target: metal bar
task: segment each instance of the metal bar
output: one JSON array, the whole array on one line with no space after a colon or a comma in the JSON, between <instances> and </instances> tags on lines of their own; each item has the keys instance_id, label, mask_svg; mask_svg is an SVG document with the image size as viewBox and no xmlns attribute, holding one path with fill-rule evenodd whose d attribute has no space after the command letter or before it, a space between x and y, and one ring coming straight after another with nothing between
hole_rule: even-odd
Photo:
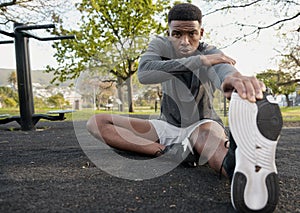
<instances>
[{"instance_id":1,"label":"metal bar","mask_svg":"<svg viewBox=\"0 0 300 213\"><path fill-rule=\"evenodd\" d=\"M6 41L0 41L0 44L5 44L14 43L14 41L12 40L8 40Z\"/></svg>"},{"instance_id":2,"label":"metal bar","mask_svg":"<svg viewBox=\"0 0 300 213\"><path fill-rule=\"evenodd\" d=\"M2 34L10 37L14 37L14 33L10 33L2 30L0 30L0 34Z\"/></svg>"},{"instance_id":3,"label":"metal bar","mask_svg":"<svg viewBox=\"0 0 300 213\"><path fill-rule=\"evenodd\" d=\"M4 124L9 123L15 121L19 123L20 123L20 116L10 116L12 117L3 118L5 119L0 119L0 124Z\"/></svg>"},{"instance_id":4,"label":"metal bar","mask_svg":"<svg viewBox=\"0 0 300 213\"><path fill-rule=\"evenodd\" d=\"M224 117L227 117L227 99L224 95L223 102L224 100L223 104L224 112Z\"/></svg>"},{"instance_id":5,"label":"metal bar","mask_svg":"<svg viewBox=\"0 0 300 213\"><path fill-rule=\"evenodd\" d=\"M43 41L58 40L71 39L75 39L75 36L73 35L65 35L67 36L62 36L48 37L40 38L39 40Z\"/></svg>"},{"instance_id":6,"label":"metal bar","mask_svg":"<svg viewBox=\"0 0 300 213\"><path fill-rule=\"evenodd\" d=\"M39 37L30 33L26 32L23 32L23 34L29 37L42 41L58 40L69 39L73 39L76 37L72 35L68 36L63 36L47 37Z\"/></svg>"},{"instance_id":7,"label":"metal bar","mask_svg":"<svg viewBox=\"0 0 300 213\"><path fill-rule=\"evenodd\" d=\"M14 31L28 30L43 29L51 28L55 28L55 25L53 24L48 24L46 25L33 25L29 26L23 25L18 25L14 27Z\"/></svg>"},{"instance_id":8,"label":"metal bar","mask_svg":"<svg viewBox=\"0 0 300 213\"><path fill-rule=\"evenodd\" d=\"M34 124L32 118L33 113L34 115L34 109L33 98L32 87L30 67L29 52L29 38L25 37L22 32L15 30L15 45L16 63L17 73L18 89L19 99L20 117L21 117L20 121L21 129L25 131L31 130L34 128ZM14 25L20 25L19 23Z\"/></svg>"}]
</instances>

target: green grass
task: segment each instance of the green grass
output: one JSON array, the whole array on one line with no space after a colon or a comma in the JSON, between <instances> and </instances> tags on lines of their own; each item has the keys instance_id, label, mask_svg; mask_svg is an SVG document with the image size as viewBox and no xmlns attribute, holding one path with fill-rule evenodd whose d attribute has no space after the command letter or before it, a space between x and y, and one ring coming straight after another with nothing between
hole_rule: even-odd
<instances>
[{"instance_id":1,"label":"green grass","mask_svg":"<svg viewBox=\"0 0 300 213\"><path fill-rule=\"evenodd\" d=\"M283 120L286 122L299 122L300 120L300 106L296 106L298 107L281 107L282 117L283 115Z\"/></svg>"},{"instance_id":2,"label":"green grass","mask_svg":"<svg viewBox=\"0 0 300 213\"><path fill-rule=\"evenodd\" d=\"M77 120L77 121L82 120L86 120L90 117L95 114L105 113L110 114L132 114L139 115L145 114L150 116L151 115L157 115L160 113L156 112L155 114L154 110L149 107L135 107L135 112L133 113L128 113L128 110L124 112L120 112L116 110L96 110L88 109L78 110L72 113L65 113L66 121ZM5 109L0 109L0 115L7 114L11 115L12 116L19 115L19 109L17 108L7 108ZM36 114L46 114L48 111L59 110L61 109L45 108L42 109L36 108L35 111Z\"/></svg>"},{"instance_id":3,"label":"green grass","mask_svg":"<svg viewBox=\"0 0 300 213\"><path fill-rule=\"evenodd\" d=\"M155 110L148 107L135 107L135 112L133 113L113 111L111 110L92 110L86 109L74 112L75 113L69 113L65 114L66 118L66 120L86 120L91 116L94 114L104 113L121 114L145 114L150 116L153 115L157 115L160 113L153 111ZM281 110L284 122L300 122L300 107L296 106L298 107L282 107L280 108ZM15 108L16 109L0 109L0 114L20 115L19 114L19 109ZM55 109L35 109L35 113L46 113L51 110L57 110ZM221 118L224 122L225 125L228 124L228 117L221 116Z\"/></svg>"}]
</instances>

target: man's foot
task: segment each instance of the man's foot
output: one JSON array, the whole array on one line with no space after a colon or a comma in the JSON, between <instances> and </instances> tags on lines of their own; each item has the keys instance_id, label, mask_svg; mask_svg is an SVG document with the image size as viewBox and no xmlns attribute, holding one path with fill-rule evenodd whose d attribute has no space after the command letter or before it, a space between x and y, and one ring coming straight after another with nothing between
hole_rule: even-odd
<instances>
[{"instance_id":1,"label":"man's foot","mask_svg":"<svg viewBox=\"0 0 300 213\"><path fill-rule=\"evenodd\" d=\"M279 194L279 188L275 158L276 147L282 127L282 116L278 105L271 95L265 94L263 99L254 103L241 99L237 93L233 93L231 98L229 112L229 127L237 146L235 154L236 164L231 185L231 197L232 203L235 209L241 212L273 212L277 205Z\"/></svg>"},{"instance_id":2,"label":"man's foot","mask_svg":"<svg viewBox=\"0 0 300 213\"><path fill-rule=\"evenodd\" d=\"M233 138L231 133L229 131L229 140L225 142L226 144L224 144L226 147L227 142L229 142L228 152L227 153L224 158L220 171L220 177L222 174L222 168L224 169L227 175L230 180L231 181L233 177L236 161L235 163L235 156L236 144Z\"/></svg>"},{"instance_id":3,"label":"man's foot","mask_svg":"<svg viewBox=\"0 0 300 213\"><path fill-rule=\"evenodd\" d=\"M193 150L193 154L189 149L190 148L184 149L184 145L183 145L180 143L175 143L177 144L172 144L165 147L165 149L157 152L156 156L160 157L162 154L165 159L173 161L184 166L191 167L196 167L199 160L200 156L195 150Z\"/></svg>"}]
</instances>

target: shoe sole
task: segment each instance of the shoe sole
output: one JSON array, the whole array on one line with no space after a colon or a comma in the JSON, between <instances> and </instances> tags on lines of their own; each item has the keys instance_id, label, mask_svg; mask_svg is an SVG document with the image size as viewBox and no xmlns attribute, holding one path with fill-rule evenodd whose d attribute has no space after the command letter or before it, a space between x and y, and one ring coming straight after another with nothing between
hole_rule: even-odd
<instances>
[{"instance_id":1,"label":"shoe sole","mask_svg":"<svg viewBox=\"0 0 300 213\"><path fill-rule=\"evenodd\" d=\"M231 185L231 200L234 208L241 212L273 212L278 202L279 192L279 187L275 159L276 147L282 127L282 116L278 105L274 100L272 96L264 94L264 98L254 103L241 99L237 93L233 93L230 101L229 118L229 127L237 146L235 154L236 158L236 165Z\"/></svg>"}]
</instances>

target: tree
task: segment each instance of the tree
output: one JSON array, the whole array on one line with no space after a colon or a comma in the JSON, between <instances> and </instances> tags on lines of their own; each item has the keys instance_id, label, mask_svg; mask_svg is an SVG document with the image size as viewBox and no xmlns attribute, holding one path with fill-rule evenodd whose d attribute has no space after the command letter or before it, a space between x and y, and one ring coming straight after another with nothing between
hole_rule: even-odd
<instances>
[{"instance_id":1,"label":"tree","mask_svg":"<svg viewBox=\"0 0 300 213\"><path fill-rule=\"evenodd\" d=\"M291 0L238 0L228 1L206 0L202 3L206 11L203 16L206 18L214 17L214 15L221 14L226 18L212 27L217 29L218 33L222 27L222 30L224 39L227 44L222 45L224 48L232 45L239 41L247 39L247 38L254 39L258 37L262 31L269 29L274 29L279 32L286 33L292 31L300 31L299 23L300 13L300 5L299 1ZM215 31L212 29L208 31ZM196 0L193 2L197 3Z\"/></svg>"},{"instance_id":2,"label":"tree","mask_svg":"<svg viewBox=\"0 0 300 213\"><path fill-rule=\"evenodd\" d=\"M207 11L204 15L204 18L212 18L218 14L222 14L226 19L214 25L218 32L222 30L222 34L223 40L221 46L224 48L237 43L240 41L246 41L251 39L256 40L260 35L262 31L273 29L276 35L278 36L279 44L276 48L277 51L280 55L274 60L279 59L278 65L278 69L269 69L261 73L257 74L257 77L263 80L267 86L271 88L275 94L284 94L287 98L290 93L295 91L295 87L299 81L299 33L300 29L299 24L300 12L300 5L298 1L290 0L291 1L281 0L258 0L226 1L206 0L207 5ZM215 32L213 28L211 32Z\"/></svg>"},{"instance_id":3,"label":"tree","mask_svg":"<svg viewBox=\"0 0 300 213\"><path fill-rule=\"evenodd\" d=\"M295 84L299 82L300 82L300 36L299 32L290 32L289 34L285 35L284 34L285 43L287 44L285 48L284 47L282 51L278 50L277 51L279 54L280 61L279 66L279 70L290 73L290 77L287 81L282 83L281 85L286 85Z\"/></svg>"},{"instance_id":4,"label":"tree","mask_svg":"<svg viewBox=\"0 0 300 213\"><path fill-rule=\"evenodd\" d=\"M42 0L8 0L0 2L0 25L7 25L11 23L17 22L26 24L39 23L47 21L50 21L52 16L57 16L57 14L61 14L64 10L66 11L70 9L72 5L69 1L55 0L46 0L48 1Z\"/></svg>"},{"instance_id":5,"label":"tree","mask_svg":"<svg viewBox=\"0 0 300 213\"><path fill-rule=\"evenodd\" d=\"M8 81L11 85L14 91L15 90L16 92L17 88L17 76L16 71L12 71L14 72L11 72L8 78Z\"/></svg>"},{"instance_id":6,"label":"tree","mask_svg":"<svg viewBox=\"0 0 300 213\"><path fill-rule=\"evenodd\" d=\"M257 75L257 77L263 80L268 87L270 87L275 94L283 94L286 96L286 100L289 100L288 95L296 90L296 87L300 81L300 47L299 43L300 39L300 36L298 32L294 32L284 36L287 44L285 48L281 51L277 50L279 54L278 57L280 59L279 66L278 70L268 70L264 72ZM290 106L290 102L288 102L288 106Z\"/></svg>"},{"instance_id":7,"label":"tree","mask_svg":"<svg viewBox=\"0 0 300 213\"><path fill-rule=\"evenodd\" d=\"M10 88L8 87L0 87L0 101L4 106L5 107L15 107L17 106L19 101L18 98L18 94Z\"/></svg>"},{"instance_id":8,"label":"tree","mask_svg":"<svg viewBox=\"0 0 300 213\"><path fill-rule=\"evenodd\" d=\"M55 95L53 95L47 99L48 104L53 107L59 108L63 108L65 105L69 105L69 102L65 100L63 94L59 93Z\"/></svg>"},{"instance_id":9,"label":"tree","mask_svg":"<svg viewBox=\"0 0 300 213\"><path fill-rule=\"evenodd\" d=\"M296 87L296 83L288 83L286 82L291 82L292 77L293 78L290 73L286 72L279 71L273 70L267 70L267 71L257 74L257 78L261 80L265 83L266 87L270 88L274 94L281 94L285 95L288 105L289 106L290 106L289 97L288 97L291 93L295 91Z\"/></svg>"},{"instance_id":10,"label":"tree","mask_svg":"<svg viewBox=\"0 0 300 213\"><path fill-rule=\"evenodd\" d=\"M162 0L153 1L151 0L128 0L121 3L117 0L106 1L94 0L83 0L77 7L83 17L78 31L63 29L62 20L57 20L61 25L59 32L53 32L60 34L73 34L77 37L76 41L66 41L56 42L54 46L58 52L54 55L61 67L55 68L48 67L48 72L54 72L55 77L54 81L63 81L75 78L79 76L81 72L87 69L97 72L103 72L110 73L116 78L119 88L125 83L127 86L129 112L133 112L132 93L132 76L137 70L137 63L140 56L144 51L152 34L161 33L164 29L159 19L165 19L165 15L166 9L170 7L170 1Z\"/></svg>"}]
</instances>

